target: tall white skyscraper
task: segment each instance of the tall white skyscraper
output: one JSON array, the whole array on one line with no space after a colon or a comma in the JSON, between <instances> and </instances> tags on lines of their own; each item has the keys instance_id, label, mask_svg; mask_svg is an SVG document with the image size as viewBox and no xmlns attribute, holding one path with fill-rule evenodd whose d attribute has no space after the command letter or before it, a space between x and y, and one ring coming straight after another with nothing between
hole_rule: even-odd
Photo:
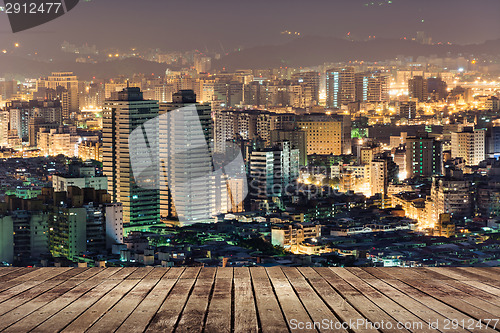
<instances>
[{"instance_id":1,"label":"tall white skyscraper","mask_svg":"<svg viewBox=\"0 0 500 333\"><path fill-rule=\"evenodd\" d=\"M157 135L157 131L151 131L147 132L144 128L144 123L149 120L158 117L159 110L157 101L143 99L143 95L139 88L126 88L122 91L114 93L110 99L105 101L103 111L103 170L108 179L108 191L112 197L112 202L120 202L123 206L123 222L125 228L129 226L153 224L159 222L160 218L159 211L159 190L138 184L136 179L141 179L143 183L152 182L158 175L158 168L154 166L139 175L134 175L131 166L131 160L139 157L141 152L129 151L129 136L133 130L142 127L144 135ZM150 137L144 137L151 145L151 150L155 149L154 141L158 138Z\"/></svg>"},{"instance_id":2,"label":"tall white skyscraper","mask_svg":"<svg viewBox=\"0 0 500 333\"><path fill-rule=\"evenodd\" d=\"M160 172L162 176L160 182L160 210L162 218L173 218L177 217L182 224L189 224L203 222L209 222L216 211L216 193L215 178L213 174L214 167L212 163L211 151L213 143L213 125L210 106L206 104L200 104L196 102L196 96L192 90L182 90L174 94L172 103L165 103L160 105L160 112L161 116L159 121L160 133L159 139L160 159Z\"/></svg>"}]
</instances>

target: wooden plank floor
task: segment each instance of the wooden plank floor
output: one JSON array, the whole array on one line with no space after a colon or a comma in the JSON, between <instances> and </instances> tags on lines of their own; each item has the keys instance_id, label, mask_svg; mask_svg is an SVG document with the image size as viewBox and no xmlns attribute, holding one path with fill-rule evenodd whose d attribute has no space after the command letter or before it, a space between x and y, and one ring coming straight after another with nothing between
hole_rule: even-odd
<instances>
[{"instance_id":1,"label":"wooden plank floor","mask_svg":"<svg viewBox=\"0 0 500 333\"><path fill-rule=\"evenodd\" d=\"M240 333L279 332L500 332L500 270L496 268L301 268L282 267L228 268L156 268L0 268L0 332L235 332Z\"/></svg>"}]
</instances>

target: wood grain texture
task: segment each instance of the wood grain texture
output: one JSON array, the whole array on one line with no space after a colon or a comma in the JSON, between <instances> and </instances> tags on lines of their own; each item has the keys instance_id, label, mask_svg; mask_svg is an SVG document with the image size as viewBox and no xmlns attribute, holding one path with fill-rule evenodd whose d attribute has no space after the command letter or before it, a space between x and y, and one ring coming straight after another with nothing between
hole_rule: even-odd
<instances>
[{"instance_id":1,"label":"wood grain texture","mask_svg":"<svg viewBox=\"0 0 500 333\"><path fill-rule=\"evenodd\" d=\"M198 267L80 268L0 268L0 331L5 332L200 332L212 333L339 332L369 333L382 332L500 332L500 322L495 323L500 317L500 270L496 268L345 268L275 267L202 268ZM449 320L463 321L468 327L443 328ZM385 321L385 327L379 328L352 323L379 323ZM400 327L400 324L422 323L420 327ZM483 326L478 329L479 319ZM435 322L439 327L430 327ZM490 318L490 326L485 325Z\"/></svg>"}]
</instances>

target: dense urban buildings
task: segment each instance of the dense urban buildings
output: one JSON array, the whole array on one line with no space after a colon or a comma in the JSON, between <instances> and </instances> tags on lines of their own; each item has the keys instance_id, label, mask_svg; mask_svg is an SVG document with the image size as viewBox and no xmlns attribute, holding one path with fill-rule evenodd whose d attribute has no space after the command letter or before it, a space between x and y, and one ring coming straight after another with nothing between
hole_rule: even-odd
<instances>
[{"instance_id":1,"label":"dense urban buildings","mask_svg":"<svg viewBox=\"0 0 500 333\"><path fill-rule=\"evenodd\" d=\"M283 61L278 65L258 65L259 56L244 57L246 50L221 52L212 50L166 51L159 48L117 50L64 42L60 51L68 58L75 57L76 66L56 64L29 76L2 74L0 82L0 265L37 266L246 266L275 265L348 266L500 266L500 91L498 57L469 52L413 56L395 54L375 61L352 57L329 61ZM414 37L398 40L416 48L442 46L421 30ZM350 35L341 41L345 47L380 43L373 35L366 42ZM97 65L103 72L90 74L79 69ZM123 69L107 72L116 61L128 64ZM148 71L136 69L147 64ZM324 51L311 47L311 53Z\"/></svg>"}]
</instances>

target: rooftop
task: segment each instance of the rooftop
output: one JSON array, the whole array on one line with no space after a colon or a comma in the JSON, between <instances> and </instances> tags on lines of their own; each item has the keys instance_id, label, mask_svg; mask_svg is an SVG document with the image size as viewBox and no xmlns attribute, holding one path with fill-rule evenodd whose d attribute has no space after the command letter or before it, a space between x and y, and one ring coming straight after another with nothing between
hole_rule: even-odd
<instances>
[{"instance_id":1,"label":"rooftop","mask_svg":"<svg viewBox=\"0 0 500 333\"><path fill-rule=\"evenodd\" d=\"M377 332L374 325L385 323L382 332L433 332L446 327L447 319L473 326L476 331L494 332L500 330L500 305L498 301L500 294L500 268L296 268L292 267L218 268L160 268L144 267L140 268L0 268L0 330L7 332L53 332L57 331L74 332L141 332L146 330L154 332L285 332L316 323L328 325L328 329L350 324L351 332ZM401 323L409 328L388 329L389 322L394 327ZM467 332L459 327L449 332ZM342 329L332 330L348 332Z\"/></svg>"}]
</instances>

